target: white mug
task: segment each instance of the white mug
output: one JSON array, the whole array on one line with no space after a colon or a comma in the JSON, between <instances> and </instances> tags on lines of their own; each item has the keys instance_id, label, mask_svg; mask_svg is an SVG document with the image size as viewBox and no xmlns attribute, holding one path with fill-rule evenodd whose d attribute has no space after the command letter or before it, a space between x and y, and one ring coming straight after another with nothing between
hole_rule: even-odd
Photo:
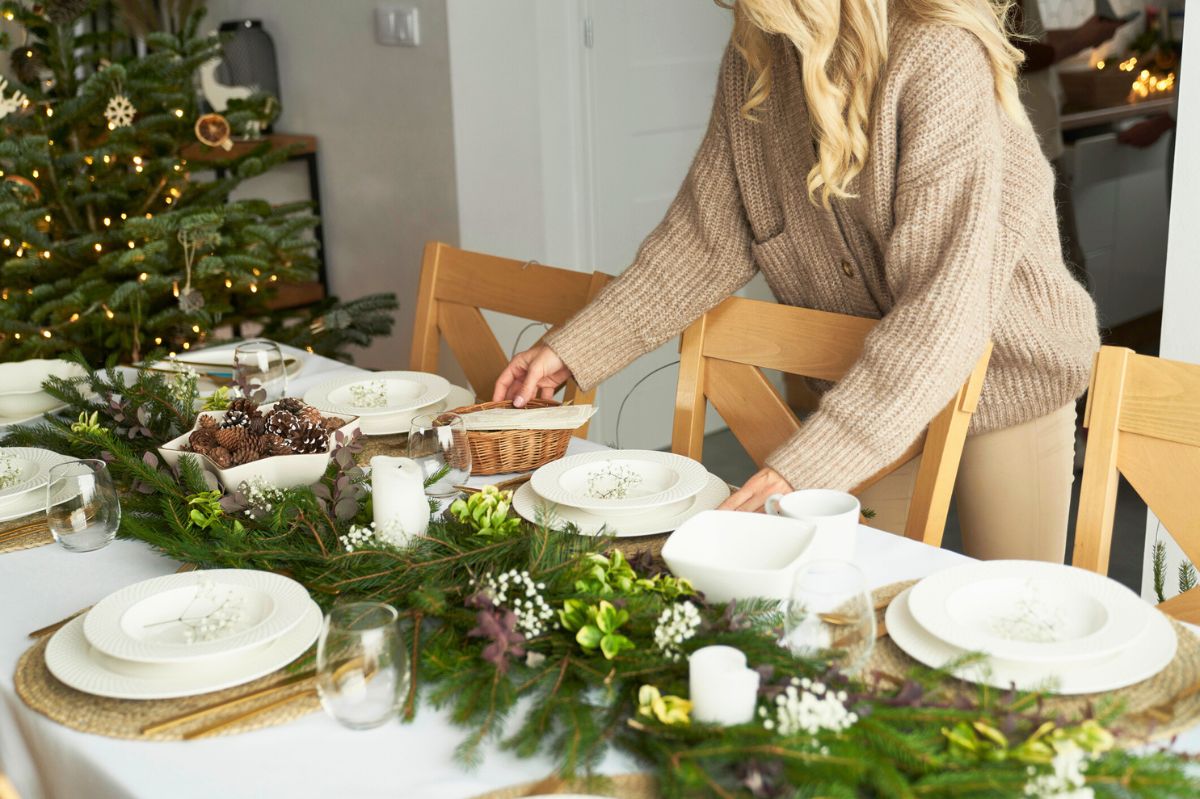
<instances>
[{"instance_id":1,"label":"white mug","mask_svg":"<svg viewBox=\"0 0 1200 799\"><path fill-rule=\"evenodd\" d=\"M815 525L816 531L809 559L834 559L850 561L854 556L857 529L861 512L861 506L858 499L849 493L826 489L806 489L784 494L773 494L766 500L765 509L768 514L782 516L807 521Z\"/></svg>"}]
</instances>

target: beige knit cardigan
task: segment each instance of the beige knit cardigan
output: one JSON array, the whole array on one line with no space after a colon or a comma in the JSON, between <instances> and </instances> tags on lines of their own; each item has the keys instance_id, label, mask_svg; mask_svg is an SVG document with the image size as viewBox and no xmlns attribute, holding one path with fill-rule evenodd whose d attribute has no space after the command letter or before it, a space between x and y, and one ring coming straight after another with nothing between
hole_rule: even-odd
<instances>
[{"instance_id":1,"label":"beige knit cardigan","mask_svg":"<svg viewBox=\"0 0 1200 799\"><path fill-rule=\"evenodd\" d=\"M590 388L678 333L761 271L780 303L879 319L858 362L821 402L804 427L766 460L795 488L822 487L849 490L900 456L962 385L989 338L996 345L971 432L984 432L1019 424L1067 405L1084 391L1098 338L1095 304L1064 267L1059 242L1051 170L1030 127L1007 116L996 100L990 67L979 40L962 29L905 18L900 11L891 23L889 57L873 106L868 164L849 186L854 198L834 201L830 211L810 201L805 182L815 157L800 77L800 58L791 44L777 37L773 45L771 94L752 123L738 114L747 83L745 62L730 46L724 57L709 128L678 195L627 271L547 340L584 388Z\"/></svg>"}]
</instances>

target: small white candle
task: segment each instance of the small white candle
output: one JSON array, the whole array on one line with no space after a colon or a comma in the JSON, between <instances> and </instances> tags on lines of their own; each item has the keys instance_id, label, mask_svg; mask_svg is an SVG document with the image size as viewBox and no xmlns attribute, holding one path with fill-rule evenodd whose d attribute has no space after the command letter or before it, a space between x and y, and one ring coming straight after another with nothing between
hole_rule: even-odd
<instances>
[{"instance_id":1,"label":"small white candle","mask_svg":"<svg viewBox=\"0 0 1200 799\"><path fill-rule=\"evenodd\" d=\"M694 719L700 722L721 724L727 726L748 723L754 719L760 676L757 671L747 668L745 655L738 649L726 646L708 646L695 651L689 658L689 687Z\"/></svg>"},{"instance_id":2,"label":"small white candle","mask_svg":"<svg viewBox=\"0 0 1200 799\"><path fill-rule=\"evenodd\" d=\"M374 522L377 536L399 546L406 545L411 537L424 535L427 530L430 518L430 511L423 484L424 480L421 466L409 458L397 458L386 456L374 456L371 460L371 480Z\"/></svg>"}]
</instances>

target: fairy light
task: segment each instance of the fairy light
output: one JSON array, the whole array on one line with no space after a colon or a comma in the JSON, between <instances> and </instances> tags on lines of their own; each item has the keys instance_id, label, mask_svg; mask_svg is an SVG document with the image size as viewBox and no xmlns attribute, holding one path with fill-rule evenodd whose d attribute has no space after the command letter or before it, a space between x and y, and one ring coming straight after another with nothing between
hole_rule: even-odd
<instances>
[{"instance_id":1,"label":"fairy light","mask_svg":"<svg viewBox=\"0 0 1200 799\"><path fill-rule=\"evenodd\" d=\"M308 353L314 353L314 350L312 346L306 346L305 348Z\"/></svg>"},{"instance_id":2,"label":"fairy light","mask_svg":"<svg viewBox=\"0 0 1200 799\"><path fill-rule=\"evenodd\" d=\"M40 174L39 170L35 168L31 170L31 176L35 179L39 178Z\"/></svg>"},{"instance_id":3,"label":"fairy light","mask_svg":"<svg viewBox=\"0 0 1200 799\"><path fill-rule=\"evenodd\" d=\"M112 159L110 155L106 154L102 157L102 159L103 163L107 164L111 163Z\"/></svg>"},{"instance_id":4,"label":"fairy light","mask_svg":"<svg viewBox=\"0 0 1200 799\"><path fill-rule=\"evenodd\" d=\"M8 289L4 289L0 294L0 299L3 299L5 301L9 300L8 299L8 295L9 295Z\"/></svg>"},{"instance_id":5,"label":"fairy light","mask_svg":"<svg viewBox=\"0 0 1200 799\"><path fill-rule=\"evenodd\" d=\"M20 340L22 337L20 333L15 333L14 336L15 339Z\"/></svg>"},{"instance_id":6,"label":"fairy light","mask_svg":"<svg viewBox=\"0 0 1200 799\"><path fill-rule=\"evenodd\" d=\"M180 164L176 164L172 167L174 171L179 172L183 169L182 168Z\"/></svg>"},{"instance_id":7,"label":"fairy light","mask_svg":"<svg viewBox=\"0 0 1200 799\"><path fill-rule=\"evenodd\" d=\"M134 249L136 245L135 246L135 242L131 240L127 242L127 245L129 249Z\"/></svg>"},{"instance_id":8,"label":"fairy light","mask_svg":"<svg viewBox=\"0 0 1200 799\"><path fill-rule=\"evenodd\" d=\"M261 271L257 268L252 268L252 272L256 277L261 275Z\"/></svg>"},{"instance_id":9,"label":"fairy light","mask_svg":"<svg viewBox=\"0 0 1200 799\"><path fill-rule=\"evenodd\" d=\"M14 13L10 10L6 10L2 13L5 20L12 21L14 18Z\"/></svg>"},{"instance_id":10,"label":"fairy light","mask_svg":"<svg viewBox=\"0 0 1200 799\"><path fill-rule=\"evenodd\" d=\"M105 226L110 226L111 224L111 218L109 217L104 217L102 221Z\"/></svg>"},{"instance_id":11,"label":"fairy light","mask_svg":"<svg viewBox=\"0 0 1200 799\"><path fill-rule=\"evenodd\" d=\"M169 196L164 198L164 200L165 204L169 205L173 203L173 198Z\"/></svg>"},{"instance_id":12,"label":"fairy light","mask_svg":"<svg viewBox=\"0 0 1200 799\"><path fill-rule=\"evenodd\" d=\"M233 281L227 278L225 281L225 287L228 288L233 288Z\"/></svg>"},{"instance_id":13,"label":"fairy light","mask_svg":"<svg viewBox=\"0 0 1200 799\"><path fill-rule=\"evenodd\" d=\"M48 139L47 142L47 146L51 148L55 145L55 141L52 139Z\"/></svg>"},{"instance_id":14,"label":"fairy light","mask_svg":"<svg viewBox=\"0 0 1200 799\"><path fill-rule=\"evenodd\" d=\"M197 325L193 325L192 328L193 332L198 334L199 332L200 334L200 327Z\"/></svg>"},{"instance_id":15,"label":"fairy light","mask_svg":"<svg viewBox=\"0 0 1200 799\"><path fill-rule=\"evenodd\" d=\"M139 276L138 280L143 283L147 281L150 275L146 272L142 272Z\"/></svg>"},{"instance_id":16,"label":"fairy light","mask_svg":"<svg viewBox=\"0 0 1200 799\"><path fill-rule=\"evenodd\" d=\"M115 318L115 314L106 304L102 304L102 308L104 312L107 319L111 320Z\"/></svg>"},{"instance_id":17,"label":"fairy light","mask_svg":"<svg viewBox=\"0 0 1200 799\"><path fill-rule=\"evenodd\" d=\"M122 220L126 220L127 219L127 215L126 213L122 213L121 212L120 217Z\"/></svg>"},{"instance_id":18,"label":"fairy light","mask_svg":"<svg viewBox=\"0 0 1200 799\"><path fill-rule=\"evenodd\" d=\"M172 288L173 294L177 299L180 295L180 290L177 281L173 281Z\"/></svg>"},{"instance_id":19,"label":"fairy light","mask_svg":"<svg viewBox=\"0 0 1200 799\"><path fill-rule=\"evenodd\" d=\"M174 115L178 118L182 118L184 115L184 110L179 108L173 110Z\"/></svg>"},{"instance_id":20,"label":"fairy light","mask_svg":"<svg viewBox=\"0 0 1200 799\"><path fill-rule=\"evenodd\" d=\"M101 243L98 242L93 245L94 250L99 253L103 250Z\"/></svg>"},{"instance_id":21,"label":"fairy light","mask_svg":"<svg viewBox=\"0 0 1200 799\"><path fill-rule=\"evenodd\" d=\"M181 191L176 187L172 187L169 191L170 195L175 198L181 197Z\"/></svg>"},{"instance_id":22,"label":"fairy light","mask_svg":"<svg viewBox=\"0 0 1200 799\"><path fill-rule=\"evenodd\" d=\"M1096 69L1101 70L1105 69L1106 65L1106 61L1102 59L1098 61L1096 65Z\"/></svg>"},{"instance_id":23,"label":"fairy light","mask_svg":"<svg viewBox=\"0 0 1200 799\"><path fill-rule=\"evenodd\" d=\"M48 259L51 257L51 253L49 250L46 250L42 251L41 256L44 259Z\"/></svg>"},{"instance_id":24,"label":"fairy light","mask_svg":"<svg viewBox=\"0 0 1200 799\"><path fill-rule=\"evenodd\" d=\"M250 292L253 293L257 293L258 289L257 284L253 283L251 283L249 287Z\"/></svg>"},{"instance_id":25,"label":"fairy light","mask_svg":"<svg viewBox=\"0 0 1200 799\"><path fill-rule=\"evenodd\" d=\"M273 274L269 276L269 281L271 282L275 282L278 280L278 276L274 274Z\"/></svg>"},{"instance_id":26,"label":"fairy light","mask_svg":"<svg viewBox=\"0 0 1200 799\"><path fill-rule=\"evenodd\" d=\"M41 335L45 338L48 339L52 338L52 334L50 330L44 329L41 331Z\"/></svg>"},{"instance_id":27,"label":"fairy light","mask_svg":"<svg viewBox=\"0 0 1200 799\"><path fill-rule=\"evenodd\" d=\"M52 218L50 214L46 214L44 217L44 221L48 222L52 222Z\"/></svg>"},{"instance_id":28,"label":"fairy light","mask_svg":"<svg viewBox=\"0 0 1200 799\"><path fill-rule=\"evenodd\" d=\"M183 341L182 347L185 351L190 349L190 343L185 341L184 343Z\"/></svg>"},{"instance_id":29,"label":"fairy light","mask_svg":"<svg viewBox=\"0 0 1200 799\"><path fill-rule=\"evenodd\" d=\"M155 337L154 341L156 345L161 345L162 343L162 338L160 337Z\"/></svg>"},{"instance_id":30,"label":"fairy light","mask_svg":"<svg viewBox=\"0 0 1200 799\"><path fill-rule=\"evenodd\" d=\"M1119 70L1126 72L1132 72L1137 66L1139 60L1135 57L1131 57L1119 64Z\"/></svg>"},{"instance_id":31,"label":"fairy light","mask_svg":"<svg viewBox=\"0 0 1200 799\"><path fill-rule=\"evenodd\" d=\"M73 313L69 319L69 323L73 323L77 321L80 317L80 313Z\"/></svg>"},{"instance_id":32,"label":"fairy light","mask_svg":"<svg viewBox=\"0 0 1200 799\"><path fill-rule=\"evenodd\" d=\"M6 238L4 239L3 240L3 247L7 247L11 246L11 239L7 238Z\"/></svg>"},{"instance_id":33,"label":"fairy light","mask_svg":"<svg viewBox=\"0 0 1200 799\"><path fill-rule=\"evenodd\" d=\"M145 219L150 220L153 218L153 214L148 212L145 215Z\"/></svg>"},{"instance_id":34,"label":"fairy light","mask_svg":"<svg viewBox=\"0 0 1200 799\"><path fill-rule=\"evenodd\" d=\"M54 108L47 106L46 111L46 115L48 118L53 117L53 109Z\"/></svg>"},{"instance_id":35,"label":"fairy light","mask_svg":"<svg viewBox=\"0 0 1200 799\"><path fill-rule=\"evenodd\" d=\"M18 248L15 254L19 258L23 256L24 252L24 248Z\"/></svg>"},{"instance_id":36,"label":"fairy light","mask_svg":"<svg viewBox=\"0 0 1200 799\"><path fill-rule=\"evenodd\" d=\"M132 162L136 165L140 165L143 163L143 159L139 156L135 156L132 158Z\"/></svg>"},{"instance_id":37,"label":"fairy light","mask_svg":"<svg viewBox=\"0 0 1200 799\"><path fill-rule=\"evenodd\" d=\"M85 164L90 165L94 165L94 159L90 154L84 157Z\"/></svg>"},{"instance_id":38,"label":"fairy light","mask_svg":"<svg viewBox=\"0 0 1200 799\"><path fill-rule=\"evenodd\" d=\"M135 172L139 174L143 172L143 167L139 165L140 166L135 166Z\"/></svg>"},{"instance_id":39,"label":"fairy light","mask_svg":"<svg viewBox=\"0 0 1200 799\"><path fill-rule=\"evenodd\" d=\"M177 353L174 351L170 351L169 350L168 357L173 358L177 356Z\"/></svg>"}]
</instances>

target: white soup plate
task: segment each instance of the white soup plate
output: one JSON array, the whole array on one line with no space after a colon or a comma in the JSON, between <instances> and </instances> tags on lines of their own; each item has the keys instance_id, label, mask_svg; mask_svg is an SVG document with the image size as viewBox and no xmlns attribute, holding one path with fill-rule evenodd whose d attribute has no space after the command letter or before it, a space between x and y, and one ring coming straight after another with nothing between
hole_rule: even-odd
<instances>
[{"instance_id":1,"label":"white soup plate","mask_svg":"<svg viewBox=\"0 0 1200 799\"><path fill-rule=\"evenodd\" d=\"M246 569L216 569L174 574L143 581L115 592L99 602L86 616L85 631L88 642L101 653L116 658L147 663L181 663L241 652L270 642L284 635L302 621L311 604L307 591L296 581L269 572ZM187 621L210 613L225 600L240 602L239 618L211 640L186 642Z\"/></svg>"},{"instance_id":2,"label":"white soup plate","mask_svg":"<svg viewBox=\"0 0 1200 799\"><path fill-rule=\"evenodd\" d=\"M1145 624L1136 636L1130 639L1122 650L1083 661L1078 660L1032 663L1016 662L994 657L962 666L956 670L956 676L967 681L1007 689L1015 685L1019 691L1041 691L1063 695L1075 695L1116 690L1150 678L1168 666L1174 657L1177 645L1176 633L1166 616L1151 608ZM890 604L886 613L886 627L894 643L909 656L931 668L939 669L973 651L951 645L928 632L915 620L910 611L911 588L899 594Z\"/></svg>"},{"instance_id":3,"label":"white soup plate","mask_svg":"<svg viewBox=\"0 0 1200 799\"><path fill-rule=\"evenodd\" d=\"M444 399L451 389L449 381L437 374L412 371L391 371L351 374L329 380L314 387L304 394L305 402L323 410L327 409L361 416L386 415L402 411L413 411ZM378 405L368 404L357 404L353 393L358 389L382 389L384 402Z\"/></svg>"},{"instance_id":4,"label":"white soup plate","mask_svg":"<svg viewBox=\"0 0 1200 799\"><path fill-rule=\"evenodd\" d=\"M967 651L980 652L1010 661L1033 662L1059 662L1069 660L1088 660L1123 649L1143 628L1153 609L1130 589L1102 575L1074 567L1035 561L1000 560L963 564L930 575L914 586L909 603L912 615L921 626L940 639Z\"/></svg>"},{"instance_id":5,"label":"white soup plate","mask_svg":"<svg viewBox=\"0 0 1200 799\"><path fill-rule=\"evenodd\" d=\"M289 664L305 652L319 636L323 620L321 609L311 600L302 621L286 634L267 645L248 651L192 663L156 664L122 660L104 655L90 646L84 633L85 616L72 621L55 634L48 643L45 654L47 668L61 682L82 692L112 698L141 700L174 698L208 693L240 685L271 673Z\"/></svg>"},{"instance_id":6,"label":"white soup plate","mask_svg":"<svg viewBox=\"0 0 1200 799\"><path fill-rule=\"evenodd\" d=\"M447 394L443 399L417 409L380 415L363 416L359 418L360 429L365 436L388 435L409 432L413 420L418 416L440 413L458 408L475 404L477 400L471 390L459 386L451 385Z\"/></svg>"},{"instance_id":7,"label":"white soup plate","mask_svg":"<svg viewBox=\"0 0 1200 799\"><path fill-rule=\"evenodd\" d=\"M25 447L0 448L0 457L10 462L15 471L15 482L7 487L0 489L0 516L10 510L10 504L19 499L33 500L33 510L44 509L45 487L48 482L50 469L55 466L72 461L76 459L46 449ZM39 506L37 497L27 496L42 493ZM11 505L14 510L17 505Z\"/></svg>"},{"instance_id":8,"label":"white soup plate","mask_svg":"<svg viewBox=\"0 0 1200 799\"><path fill-rule=\"evenodd\" d=\"M532 475L531 484L539 496L556 504L582 509L609 518L622 514L635 514L645 510L678 503L695 495L707 485L709 473L698 461L671 453L643 450L612 450L586 453L559 459L537 469Z\"/></svg>"},{"instance_id":9,"label":"white soup plate","mask_svg":"<svg viewBox=\"0 0 1200 799\"><path fill-rule=\"evenodd\" d=\"M63 406L61 402L43 389L42 383L51 376L67 379L84 376L86 372L79 364L63 360L32 359L24 361L0 364L0 416L19 420L37 416Z\"/></svg>"}]
</instances>

